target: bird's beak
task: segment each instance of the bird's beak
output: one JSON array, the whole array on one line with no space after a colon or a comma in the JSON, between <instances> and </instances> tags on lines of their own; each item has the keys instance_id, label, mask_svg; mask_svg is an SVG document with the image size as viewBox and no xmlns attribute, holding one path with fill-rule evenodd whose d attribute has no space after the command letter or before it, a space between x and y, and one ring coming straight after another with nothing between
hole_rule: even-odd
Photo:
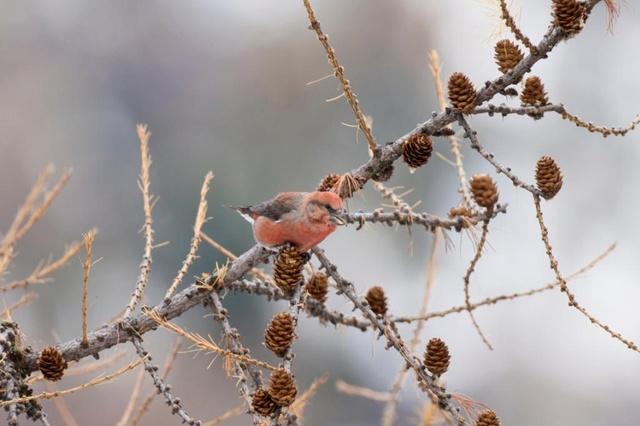
<instances>
[{"instance_id":1,"label":"bird's beak","mask_svg":"<svg viewBox=\"0 0 640 426\"><path fill-rule=\"evenodd\" d=\"M347 213L343 210L338 210L338 211L331 213L329 219L333 224L338 225L346 225L346 220L342 217Z\"/></svg>"}]
</instances>

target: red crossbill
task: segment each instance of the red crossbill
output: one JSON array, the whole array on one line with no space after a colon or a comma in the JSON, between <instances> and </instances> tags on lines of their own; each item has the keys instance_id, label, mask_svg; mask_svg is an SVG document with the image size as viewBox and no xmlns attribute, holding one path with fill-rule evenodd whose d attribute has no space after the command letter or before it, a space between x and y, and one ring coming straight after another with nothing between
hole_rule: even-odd
<instances>
[{"instance_id":1,"label":"red crossbill","mask_svg":"<svg viewBox=\"0 0 640 426\"><path fill-rule=\"evenodd\" d=\"M317 245L336 229L337 225L345 223L340 216L343 212L342 199L336 194L332 192L284 192L279 194L273 199L252 206L240 207L232 207L253 225L254 238L259 243L268 247L274 247L289 243L305 252Z\"/></svg>"}]
</instances>

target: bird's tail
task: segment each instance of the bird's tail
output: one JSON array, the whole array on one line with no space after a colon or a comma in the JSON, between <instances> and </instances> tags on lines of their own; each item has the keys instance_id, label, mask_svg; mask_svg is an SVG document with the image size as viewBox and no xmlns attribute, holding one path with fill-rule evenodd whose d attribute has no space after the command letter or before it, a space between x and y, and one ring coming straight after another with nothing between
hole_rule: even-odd
<instances>
[{"instance_id":1,"label":"bird's tail","mask_svg":"<svg viewBox=\"0 0 640 426\"><path fill-rule=\"evenodd\" d=\"M255 219L254 214L251 208L251 207L232 206L228 205L223 206L232 209L236 211L246 220L251 223L253 223Z\"/></svg>"}]
</instances>

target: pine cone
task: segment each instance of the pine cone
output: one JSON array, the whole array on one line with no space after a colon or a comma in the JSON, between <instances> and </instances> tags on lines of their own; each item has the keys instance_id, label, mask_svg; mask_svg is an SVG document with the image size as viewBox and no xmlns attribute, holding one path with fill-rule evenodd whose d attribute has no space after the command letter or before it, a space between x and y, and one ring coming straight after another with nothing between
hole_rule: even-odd
<instances>
[{"instance_id":1,"label":"pine cone","mask_svg":"<svg viewBox=\"0 0 640 426\"><path fill-rule=\"evenodd\" d=\"M498 200L498 191L496 185L489 175L476 175L472 177L470 185L471 187L471 191L476 202L480 206L489 209L495 205Z\"/></svg>"},{"instance_id":2,"label":"pine cone","mask_svg":"<svg viewBox=\"0 0 640 426\"><path fill-rule=\"evenodd\" d=\"M383 288L378 286L374 286L368 290L365 298L369 305L372 311L377 315L384 316L387 312L388 307L387 304L387 300Z\"/></svg>"},{"instance_id":3,"label":"pine cone","mask_svg":"<svg viewBox=\"0 0 640 426\"><path fill-rule=\"evenodd\" d=\"M291 345L295 337L295 332L294 321L292 317L289 313L277 313L272 319L265 333L265 346L280 357L284 357L287 351Z\"/></svg>"},{"instance_id":4,"label":"pine cone","mask_svg":"<svg viewBox=\"0 0 640 426\"><path fill-rule=\"evenodd\" d=\"M459 72L455 72L450 78L448 84L448 93L449 99L453 107L465 113L469 113L472 112L476 101L476 92L473 85L467 76Z\"/></svg>"},{"instance_id":5,"label":"pine cone","mask_svg":"<svg viewBox=\"0 0 640 426\"><path fill-rule=\"evenodd\" d=\"M449 367L450 359L450 355L446 343L438 338L433 338L428 342L424 357L424 363L426 368L433 374L439 376L445 373Z\"/></svg>"},{"instance_id":6,"label":"pine cone","mask_svg":"<svg viewBox=\"0 0 640 426\"><path fill-rule=\"evenodd\" d=\"M283 369L278 369L271 374L269 389L269 394L276 403L281 406L288 406L292 404L297 394L296 386L293 377Z\"/></svg>"},{"instance_id":7,"label":"pine cone","mask_svg":"<svg viewBox=\"0 0 640 426\"><path fill-rule=\"evenodd\" d=\"M323 303L326 301L328 292L328 279L325 274L320 272L315 272L311 277L307 283L305 288L309 296L321 303Z\"/></svg>"},{"instance_id":8,"label":"pine cone","mask_svg":"<svg viewBox=\"0 0 640 426\"><path fill-rule=\"evenodd\" d=\"M480 414L476 422L476 426L500 426L500 421L495 412L489 409L484 409Z\"/></svg>"},{"instance_id":9,"label":"pine cone","mask_svg":"<svg viewBox=\"0 0 640 426\"><path fill-rule=\"evenodd\" d=\"M558 193L562 186L563 182L563 178L561 170L553 158L547 156L543 156L538 161L536 167L536 181L538 189L542 192L544 198L549 199L553 198Z\"/></svg>"},{"instance_id":10,"label":"pine cone","mask_svg":"<svg viewBox=\"0 0 640 426\"><path fill-rule=\"evenodd\" d=\"M508 39L497 41L495 48L495 59L500 71L504 74L513 69L523 58L523 54L517 45Z\"/></svg>"},{"instance_id":11,"label":"pine cone","mask_svg":"<svg viewBox=\"0 0 640 426\"><path fill-rule=\"evenodd\" d=\"M583 27L587 17L587 9L584 2L575 0L553 0L553 5L552 14L554 18L554 23L565 31L569 35L577 34Z\"/></svg>"},{"instance_id":12,"label":"pine cone","mask_svg":"<svg viewBox=\"0 0 640 426\"><path fill-rule=\"evenodd\" d=\"M303 275L302 273L305 261L303 254L296 248L291 246L290 246L280 249L274 264L273 277L276 284L284 293L291 294L299 282L303 280Z\"/></svg>"},{"instance_id":13,"label":"pine cone","mask_svg":"<svg viewBox=\"0 0 640 426\"><path fill-rule=\"evenodd\" d=\"M268 417L276 411L277 406L267 391L261 388L257 389L252 398L252 407L260 416Z\"/></svg>"},{"instance_id":14,"label":"pine cone","mask_svg":"<svg viewBox=\"0 0 640 426\"><path fill-rule=\"evenodd\" d=\"M548 104L548 100L547 95L544 89L544 86L539 77L531 76L525 82L525 84L521 94L521 102L523 106L543 106Z\"/></svg>"},{"instance_id":15,"label":"pine cone","mask_svg":"<svg viewBox=\"0 0 640 426\"><path fill-rule=\"evenodd\" d=\"M422 133L418 133L413 135L402 144L402 153L404 161L412 168L417 168L427 163L432 153L433 145L431 138L427 135Z\"/></svg>"},{"instance_id":16,"label":"pine cone","mask_svg":"<svg viewBox=\"0 0 640 426\"><path fill-rule=\"evenodd\" d=\"M326 175L319 184L316 189L316 191L326 192L331 191L332 191L338 182L339 178L340 180L340 175L332 173L327 175Z\"/></svg>"},{"instance_id":17,"label":"pine cone","mask_svg":"<svg viewBox=\"0 0 640 426\"><path fill-rule=\"evenodd\" d=\"M37 365L44 377L46 379L50 381L58 381L63 377L64 371L67 367L67 363L56 347L45 347L42 351L37 361Z\"/></svg>"}]
</instances>

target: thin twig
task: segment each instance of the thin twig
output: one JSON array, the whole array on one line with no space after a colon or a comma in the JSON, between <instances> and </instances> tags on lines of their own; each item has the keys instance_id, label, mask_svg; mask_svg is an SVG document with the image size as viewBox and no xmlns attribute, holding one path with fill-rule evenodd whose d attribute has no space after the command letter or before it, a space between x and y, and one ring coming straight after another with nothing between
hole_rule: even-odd
<instances>
[{"instance_id":1,"label":"thin twig","mask_svg":"<svg viewBox=\"0 0 640 426\"><path fill-rule=\"evenodd\" d=\"M59 397L53 399L54 404L59 414L63 421L66 426L79 426L72 414L66 402L64 397ZM47 388L49 392L54 392L57 390L55 384L51 382L47 382Z\"/></svg>"},{"instance_id":2,"label":"thin twig","mask_svg":"<svg viewBox=\"0 0 640 426\"><path fill-rule=\"evenodd\" d=\"M336 380L335 387L336 385L336 390L340 393L351 396L355 396L364 398L379 402L386 402L390 401L391 396L389 393L376 391L369 388L353 385L343 381L344 380Z\"/></svg>"},{"instance_id":3,"label":"thin twig","mask_svg":"<svg viewBox=\"0 0 640 426\"><path fill-rule=\"evenodd\" d=\"M86 346L88 343L88 321L87 317L88 305L88 285L91 268L93 264L93 246L97 230L94 228L83 235L83 243L86 255L83 264L83 274L82 297L82 344Z\"/></svg>"},{"instance_id":4,"label":"thin twig","mask_svg":"<svg viewBox=\"0 0 640 426\"><path fill-rule=\"evenodd\" d=\"M173 367L174 364L181 346L181 339L178 338L166 358L163 367L161 375L161 379L165 381ZM131 426L137 426L146 412L147 412L153 400L158 393L155 391L151 391L143 401L135 415L131 421Z\"/></svg>"},{"instance_id":5,"label":"thin twig","mask_svg":"<svg viewBox=\"0 0 640 426\"><path fill-rule=\"evenodd\" d=\"M206 422L203 426L217 426L230 419L239 416L245 412L245 407L243 403L237 406L230 409L221 415L211 420Z\"/></svg>"},{"instance_id":6,"label":"thin twig","mask_svg":"<svg viewBox=\"0 0 640 426\"><path fill-rule=\"evenodd\" d=\"M72 169L65 169L55 185L45 194L42 202L31 214L31 215L24 225L18 230L15 236L15 241L20 240L46 213L54 200L66 185L72 174Z\"/></svg>"},{"instance_id":7,"label":"thin twig","mask_svg":"<svg viewBox=\"0 0 640 426\"><path fill-rule=\"evenodd\" d=\"M471 147L475 150L493 166L499 174L502 173L511 180L514 186L522 188L537 196L541 194L539 190L532 185L526 183L520 179L513 173L509 167L505 167L496 160L493 154L487 152L485 148L481 145L477 136L477 132L472 129L464 116L459 115L459 122L465 131L464 137L469 139L471 143Z\"/></svg>"},{"instance_id":8,"label":"thin twig","mask_svg":"<svg viewBox=\"0 0 640 426\"><path fill-rule=\"evenodd\" d=\"M365 317L370 320L372 324L386 339L388 344L396 350L402 357L407 364L415 373L419 382L425 386L431 396L437 400L442 409L448 412L459 426L468 424L460 415L457 409L455 402L442 386L436 384L436 380L430 375L420 361L409 352L405 344L387 321L384 321L376 316L367 304L362 302L356 293L353 284L342 277L337 271L337 267L330 262L321 249L317 248L311 249L326 271L335 281L339 290L351 301L356 309L360 310Z\"/></svg>"},{"instance_id":9,"label":"thin twig","mask_svg":"<svg viewBox=\"0 0 640 426\"><path fill-rule=\"evenodd\" d=\"M164 397L171 409L171 413L180 417L183 423L187 423L189 425L201 426L202 422L191 417L182 406L181 400L172 394L170 388L160 376L157 371L159 369L151 362L151 358L142 345L142 342L139 336L135 336L132 340L132 342L140 359L144 364L144 368L151 377L156 388Z\"/></svg>"},{"instance_id":10,"label":"thin twig","mask_svg":"<svg viewBox=\"0 0 640 426\"><path fill-rule=\"evenodd\" d=\"M357 97L353 91L351 85L344 72L344 68L339 62L335 52L329 41L328 37L321 29L320 24L316 18L315 13L309 0L303 0L310 24L310 29L314 30L320 42L325 50L327 57L335 76L339 81L345 96L352 110L360 129L363 133L367 141L370 152L373 157L377 156L379 148L373 135L371 127L360 107Z\"/></svg>"},{"instance_id":11,"label":"thin twig","mask_svg":"<svg viewBox=\"0 0 640 426\"><path fill-rule=\"evenodd\" d=\"M537 50L533 43L530 40L518 27L513 18L510 14L507 8L506 0L499 0L502 18L507 26L518 40L525 46L534 54Z\"/></svg>"},{"instance_id":12,"label":"thin twig","mask_svg":"<svg viewBox=\"0 0 640 426\"><path fill-rule=\"evenodd\" d=\"M141 364L142 360L137 360L109 375L100 376L92 380L81 385L60 391L44 392L37 394L9 400L0 401L0 407L6 406L12 404L22 403L34 400L52 399L61 396L77 392L88 388L106 383L134 369Z\"/></svg>"},{"instance_id":13,"label":"thin twig","mask_svg":"<svg viewBox=\"0 0 640 426\"><path fill-rule=\"evenodd\" d=\"M183 337L192 343L196 348L227 357L233 358L235 360L254 365L273 371L277 370L277 368L267 363L244 355L236 354L232 351L221 348L212 341L204 338L197 333L192 332L188 332L180 327L164 319L156 312L152 310L145 310L144 313L158 325Z\"/></svg>"},{"instance_id":14,"label":"thin twig","mask_svg":"<svg viewBox=\"0 0 640 426\"><path fill-rule=\"evenodd\" d=\"M550 264L550 267L554 273L560 285L560 290L567 295L569 306L575 308L591 321L595 325L602 329L612 337L620 341L633 351L640 352L640 349L636 343L623 337L620 333L615 331L592 315L581 305L577 301L574 294L568 288L567 282L560 272L558 262L554 255L548 234L548 230L544 222L541 206L541 197L534 195L534 201L536 212L536 217L540 227L541 235Z\"/></svg>"},{"instance_id":15,"label":"thin twig","mask_svg":"<svg viewBox=\"0 0 640 426\"><path fill-rule=\"evenodd\" d=\"M386 212L382 209L377 209L372 212L365 212L359 211L351 213L347 213L341 216L346 224L357 224L359 230L365 222L376 223L384 223L390 226L397 224L406 226L415 225L413 224L424 226L427 231L433 231L438 228L460 232L465 229L471 224L475 224L481 221L495 217L500 213L505 213L507 205L497 205L493 211L480 213L472 217L458 217L450 219L432 215L426 212L418 213L414 213L398 211Z\"/></svg>"},{"instance_id":16,"label":"thin twig","mask_svg":"<svg viewBox=\"0 0 640 426\"><path fill-rule=\"evenodd\" d=\"M262 387L262 379L261 372L252 365L247 363L234 361L231 368L237 380L237 385L240 395L245 401L244 406L245 410L251 415L253 424L257 426L263 423L261 416L257 414L253 408L252 403L251 390ZM223 307L221 298L217 292L213 292L208 303L213 313L213 318L222 325L224 340L229 350L236 354L241 355L248 354L248 350L244 348L240 340L240 336L238 330L233 328L230 323L228 317L228 311Z\"/></svg>"},{"instance_id":17,"label":"thin twig","mask_svg":"<svg viewBox=\"0 0 640 426\"><path fill-rule=\"evenodd\" d=\"M492 305L503 301L507 301L535 295L547 291L551 290L560 286L560 282L556 281L537 288L532 289L528 291L502 295L491 298L487 298L482 301L469 306L463 305L456 306L445 310L429 313L425 315L394 317L393 320L396 323L406 323L423 320L427 321L434 318L442 318L454 313L460 313L469 310L474 310L483 306ZM564 279L569 282L582 275L594 267L609 255L615 248L617 244L613 243L600 254L587 264L568 276Z\"/></svg>"},{"instance_id":18,"label":"thin twig","mask_svg":"<svg viewBox=\"0 0 640 426\"><path fill-rule=\"evenodd\" d=\"M207 210L208 206L206 198L210 184L214 176L210 170L205 177L200 192L200 200L198 206L196 217L193 229L193 236L191 242L189 251L170 287L165 294L165 300L170 300L170 297L174 294L176 289L180 284L196 258L202 237L201 232L202 227L207 219Z\"/></svg>"},{"instance_id":19,"label":"thin twig","mask_svg":"<svg viewBox=\"0 0 640 426\"><path fill-rule=\"evenodd\" d=\"M153 222L152 217L152 210L153 206L152 197L150 191L150 171L151 161L148 144L150 136L147 126L139 123L136 128L140 146L141 158L141 170L139 184L143 197L144 223L143 228L145 244L143 257L139 268L140 270L134 291L124 313L123 319L130 319L137 305L141 300L150 275L152 260L153 238L154 232L152 226Z\"/></svg>"},{"instance_id":20,"label":"thin twig","mask_svg":"<svg viewBox=\"0 0 640 426\"><path fill-rule=\"evenodd\" d=\"M567 120L574 123L578 127L584 128L593 133L598 133L605 137L610 135L619 136L625 136L629 132L635 129L638 124L640 124L640 114L636 116L632 122L626 128L607 127L594 124L583 120L577 116L565 110L561 115L563 119Z\"/></svg>"},{"instance_id":21,"label":"thin twig","mask_svg":"<svg viewBox=\"0 0 640 426\"><path fill-rule=\"evenodd\" d=\"M489 350L494 350L492 346L478 324L471 308L470 295L469 290L471 273L472 275L478 262L482 256L488 233L489 220L485 220L483 224L481 236L478 245L477 243L475 254L468 267L464 276L464 288L465 304L473 325L481 338Z\"/></svg>"},{"instance_id":22,"label":"thin twig","mask_svg":"<svg viewBox=\"0 0 640 426\"><path fill-rule=\"evenodd\" d=\"M82 247L82 242L72 242L65 250L63 254L60 258L45 264L39 264L30 275L26 278L14 281L0 287L0 293L2 293L18 289L26 288L32 285L46 283L49 275L66 265L80 250Z\"/></svg>"},{"instance_id":23,"label":"thin twig","mask_svg":"<svg viewBox=\"0 0 640 426\"><path fill-rule=\"evenodd\" d=\"M126 407L120 419L117 424L117 426L127 426L131 417L134 408L140 393L145 375L145 371L144 368L141 368L135 382L129 399Z\"/></svg>"},{"instance_id":24,"label":"thin twig","mask_svg":"<svg viewBox=\"0 0 640 426\"><path fill-rule=\"evenodd\" d=\"M6 320L9 321L11 316L14 311L34 301L39 297L37 293L33 292L30 292L23 294L19 300L8 307L6 307L1 316Z\"/></svg>"},{"instance_id":25,"label":"thin twig","mask_svg":"<svg viewBox=\"0 0 640 426\"><path fill-rule=\"evenodd\" d=\"M382 426L392 426L395 422L400 393L408 376L408 369L403 365L396 377L389 391L389 399L385 405L383 412L382 421ZM432 244L430 254L427 262L425 286L423 294L423 297L419 311L419 315L424 316L427 311L433 287L435 282L436 264L439 243L441 239L441 232L435 232L432 239ZM425 321L418 321L413 332L412 338L409 342L409 351L414 354L420 341L420 336L424 327Z\"/></svg>"},{"instance_id":26,"label":"thin twig","mask_svg":"<svg viewBox=\"0 0 640 426\"><path fill-rule=\"evenodd\" d=\"M316 394L318 390L328 379L328 373L324 373L324 374L314 380L307 390L297 397L294 401L289 408L289 410L292 414L296 415L299 420L303 419L302 418L304 409L311 398Z\"/></svg>"}]
</instances>

